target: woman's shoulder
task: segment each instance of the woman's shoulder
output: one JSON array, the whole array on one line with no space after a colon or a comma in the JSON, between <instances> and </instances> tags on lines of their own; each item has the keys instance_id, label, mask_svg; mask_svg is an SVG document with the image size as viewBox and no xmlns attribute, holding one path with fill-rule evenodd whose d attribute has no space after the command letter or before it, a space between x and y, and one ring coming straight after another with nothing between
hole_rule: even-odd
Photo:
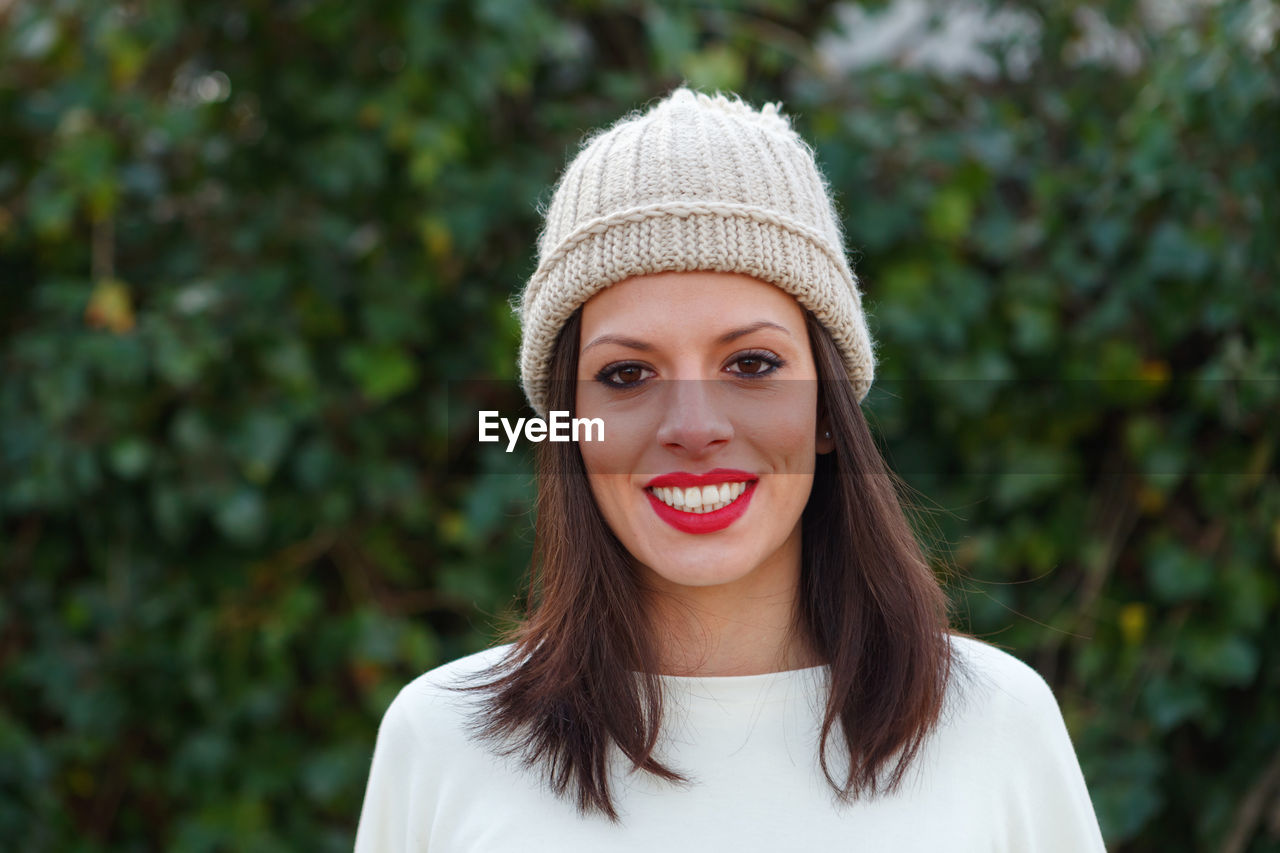
<instances>
[{"instance_id":1,"label":"woman's shoulder","mask_svg":"<svg viewBox=\"0 0 1280 853\"><path fill-rule=\"evenodd\" d=\"M420 743L454 739L449 736L467 730L470 717L481 697L477 692L460 689L483 681L485 672L503 660L513 646L509 644L486 649L441 665L418 676L401 689L386 710L380 730L407 742Z\"/></svg>"},{"instance_id":2,"label":"woman's shoulder","mask_svg":"<svg viewBox=\"0 0 1280 853\"><path fill-rule=\"evenodd\" d=\"M413 694L434 692L468 683L487 670L502 661L513 648L513 644L506 644L487 648L440 665L420 675L405 686L404 690Z\"/></svg>"},{"instance_id":3,"label":"woman's shoulder","mask_svg":"<svg viewBox=\"0 0 1280 853\"><path fill-rule=\"evenodd\" d=\"M1006 735L1014 733L1009 727L1026 729L1030 732L1044 725L1061 725L1061 711L1050 686L1038 671L1009 652L989 643L967 635L955 634L950 636L953 653L953 687L950 712L959 717L978 717L991 722L998 722Z\"/></svg>"},{"instance_id":4,"label":"woman's shoulder","mask_svg":"<svg viewBox=\"0 0 1280 853\"><path fill-rule=\"evenodd\" d=\"M1104 845L1072 740L1055 696L1046 680L1033 668L1005 650L971 637L952 635L956 677L942 724L945 731L940 751L956 779L1002 802L1005 849L1104 850Z\"/></svg>"}]
</instances>

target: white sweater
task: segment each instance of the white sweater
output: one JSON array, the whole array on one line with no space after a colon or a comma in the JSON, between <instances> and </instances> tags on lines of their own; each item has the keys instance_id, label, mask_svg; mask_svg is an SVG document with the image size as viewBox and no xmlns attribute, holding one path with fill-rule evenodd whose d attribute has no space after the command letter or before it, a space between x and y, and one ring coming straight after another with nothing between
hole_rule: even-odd
<instances>
[{"instance_id":1,"label":"white sweater","mask_svg":"<svg viewBox=\"0 0 1280 853\"><path fill-rule=\"evenodd\" d=\"M1086 853L1105 850L1097 821L1061 712L1047 684L1032 668L993 646L965 638L953 639L957 659L968 667L952 683L942 718L896 794L839 806L817 763L817 744L826 667L750 676L664 679L668 700L658 758L694 780L684 789L639 772L628 774L615 767L611 790L623 822L618 826L599 816L580 817L572 803L551 794L538 775L472 741L464 728L477 695L446 692L439 687L497 661L510 647L496 647L432 670L406 686L388 708L379 731L355 846L357 853L496 851L640 851L665 853L731 851L1006 851L1010 853ZM838 778L840 749L832 766Z\"/></svg>"}]
</instances>

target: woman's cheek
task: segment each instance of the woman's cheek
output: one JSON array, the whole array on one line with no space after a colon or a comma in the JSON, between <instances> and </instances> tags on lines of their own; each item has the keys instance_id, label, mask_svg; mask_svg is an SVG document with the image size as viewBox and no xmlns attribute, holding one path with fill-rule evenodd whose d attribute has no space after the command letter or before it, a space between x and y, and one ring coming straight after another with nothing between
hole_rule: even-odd
<instances>
[{"instance_id":1,"label":"woman's cheek","mask_svg":"<svg viewBox=\"0 0 1280 853\"><path fill-rule=\"evenodd\" d=\"M766 420L754 419L739 430L739 436L748 440L774 469L778 473L809 473L813 468L811 457L815 450L816 434L816 418L792 413L785 417Z\"/></svg>"},{"instance_id":2,"label":"woman's cheek","mask_svg":"<svg viewBox=\"0 0 1280 853\"><path fill-rule=\"evenodd\" d=\"M578 446L588 473L630 476L661 473L640 471L646 450L654 443L658 426L654 419L645 413L621 412L603 407L577 416L599 419L602 423L603 440L579 441Z\"/></svg>"}]
</instances>

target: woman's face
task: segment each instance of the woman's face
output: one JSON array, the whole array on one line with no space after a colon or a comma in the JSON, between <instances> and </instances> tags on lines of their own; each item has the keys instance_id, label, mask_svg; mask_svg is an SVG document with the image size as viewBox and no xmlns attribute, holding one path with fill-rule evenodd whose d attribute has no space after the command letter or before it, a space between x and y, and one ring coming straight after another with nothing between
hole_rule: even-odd
<instances>
[{"instance_id":1,"label":"woman's face","mask_svg":"<svg viewBox=\"0 0 1280 853\"><path fill-rule=\"evenodd\" d=\"M815 453L832 449L817 423L817 376L801 306L784 291L743 274L684 272L640 276L609 287L584 304L581 320L576 417L604 420L604 441L579 443L593 495L610 527L657 589L735 585L743 591L770 589L799 578L800 518L812 487Z\"/></svg>"}]
</instances>

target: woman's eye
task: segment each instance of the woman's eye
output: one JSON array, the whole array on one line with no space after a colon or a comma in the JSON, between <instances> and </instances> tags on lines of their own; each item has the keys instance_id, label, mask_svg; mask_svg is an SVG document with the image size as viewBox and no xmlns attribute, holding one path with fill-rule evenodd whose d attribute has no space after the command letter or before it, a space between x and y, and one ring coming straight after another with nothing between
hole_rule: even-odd
<instances>
[{"instance_id":1,"label":"woman's eye","mask_svg":"<svg viewBox=\"0 0 1280 853\"><path fill-rule=\"evenodd\" d=\"M761 376L772 372L782 366L783 362L777 357L760 353L754 353L741 356L735 359L731 365L736 368L730 372L746 376Z\"/></svg>"},{"instance_id":2,"label":"woman's eye","mask_svg":"<svg viewBox=\"0 0 1280 853\"><path fill-rule=\"evenodd\" d=\"M634 386L644 380L651 371L640 365L625 364L614 366L606 367L597 374L597 380L607 385L622 388Z\"/></svg>"}]
</instances>

